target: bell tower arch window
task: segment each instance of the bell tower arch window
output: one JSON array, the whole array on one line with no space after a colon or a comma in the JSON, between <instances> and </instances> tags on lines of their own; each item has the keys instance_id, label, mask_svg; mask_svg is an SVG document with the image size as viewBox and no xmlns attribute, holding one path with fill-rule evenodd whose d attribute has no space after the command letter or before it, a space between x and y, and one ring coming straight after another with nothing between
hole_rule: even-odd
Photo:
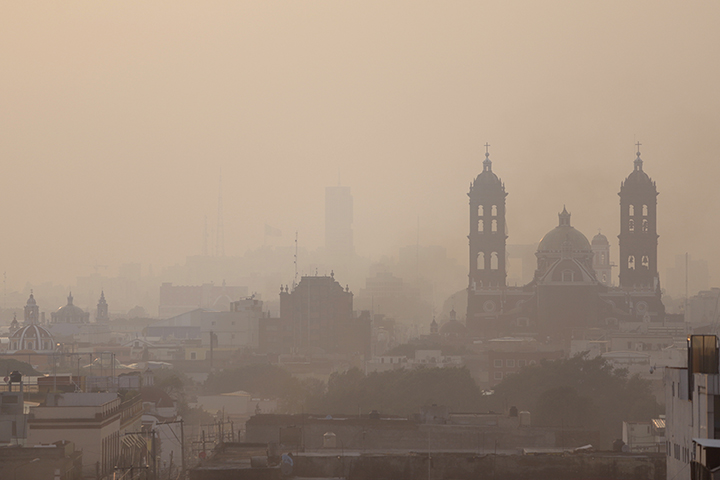
<instances>
[{"instance_id":1,"label":"bell tower arch window","mask_svg":"<svg viewBox=\"0 0 720 480\"><path fill-rule=\"evenodd\" d=\"M490 262L490 269L493 270L497 270L499 267L498 253L496 252L492 252Z\"/></svg>"},{"instance_id":2,"label":"bell tower arch window","mask_svg":"<svg viewBox=\"0 0 720 480\"><path fill-rule=\"evenodd\" d=\"M641 230L643 233L647 233L649 230L649 223L647 219L643 219L642 222L641 226Z\"/></svg>"},{"instance_id":3,"label":"bell tower arch window","mask_svg":"<svg viewBox=\"0 0 720 480\"><path fill-rule=\"evenodd\" d=\"M641 264L643 268L649 268L649 258L647 255L643 255L641 260Z\"/></svg>"},{"instance_id":4,"label":"bell tower arch window","mask_svg":"<svg viewBox=\"0 0 720 480\"><path fill-rule=\"evenodd\" d=\"M484 252L479 252L477 256L477 269L480 270L484 270L485 268L485 256Z\"/></svg>"},{"instance_id":5,"label":"bell tower arch window","mask_svg":"<svg viewBox=\"0 0 720 480\"><path fill-rule=\"evenodd\" d=\"M628 269L633 270L635 269L635 257L632 255L631 254L628 258Z\"/></svg>"},{"instance_id":6,"label":"bell tower arch window","mask_svg":"<svg viewBox=\"0 0 720 480\"><path fill-rule=\"evenodd\" d=\"M647 205L643 205L642 208L642 215L645 217L649 216L648 215L648 207Z\"/></svg>"},{"instance_id":7,"label":"bell tower arch window","mask_svg":"<svg viewBox=\"0 0 720 480\"><path fill-rule=\"evenodd\" d=\"M497 217L497 205L492 205L491 210L491 216L495 217L496 215Z\"/></svg>"},{"instance_id":8,"label":"bell tower arch window","mask_svg":"<svg viewBox=\"0 0 720 480\"><path fill-rule=\"evenodd\" d=\"M629 214L630 216L634 216L635 214L634 209L634 205L630 204L629 207Z\"/></svg>"},{"instance_id":9,"label":"bell tower arch window","mask_svg":"<svg viewBox=\"0 0 720 480\"><path fill-rule=\"evenodd\" d=\"M497 219L492 219L491 228L491 232L493 233L497 233Z\"/></svg>"},{"instance_id":10,"label":"bell tower arch window","mask_svg":"<svg viewBox=\"0 0 720 480\"><path fill-rule=\"evenodd\" d=\"M484 217L484 209L483 205L478 205L478 216L482 217L483 215Z\"/></svg>"},{"instance_id":11,"label":"bell tower arch window","mask_svg":"<svg viewBox=\"0 0 720 480\"><path fill-rule=\"evenodd\" d=\"M628 229L630 232L634 232L635 228L635 223L633 219L630 219L628 225Z\"/></svg>"}]
</instances>

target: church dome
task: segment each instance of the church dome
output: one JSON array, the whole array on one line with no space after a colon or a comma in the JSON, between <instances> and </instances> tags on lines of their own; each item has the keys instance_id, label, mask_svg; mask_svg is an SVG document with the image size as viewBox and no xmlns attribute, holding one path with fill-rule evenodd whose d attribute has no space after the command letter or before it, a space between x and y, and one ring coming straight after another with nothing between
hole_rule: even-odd
<instances>
[{"instance_id":1,"label":"church dome","mask_svg":"<svg viewBox=\"0 0 720 480\"><path fill-rule=\"evenodd\" d=\"M570 213L564 208L562 213L559 214L560 224L545 235L540 242L538 248L538 252L558 252L562 250L565 242L569 242L572 252L578 252L591 251L591 245L585 235L570 225Z\"/></svg>"},{"instance_id":2,"label":"church dome","mask_svg":"<svg viewBox=\"0 0 720 480\"><path fill-rule=\"evenodd\" d=\"M13 333L9 338L10 345L9 352L26 351L33 351L39 353L52 352L54 349L54 340L49 331L42 326L33 324L21 328Z\"/></svg>"},{"instance_id":3,"label":"church dome","mask_svg":"<svg viewBox=\"0 0 720 480\"><path fill-rule=\"evenodd\" d=\"M37 303L32 292L31 292L26 304L26 305L30 306L34 306L38 304Z\"/></svg>"},{"instance_id":4,"label":"church dome","mask_svg":"<svg viewBox=\"0 0 720 480\"><path fill-rule=\"evenodd\" d=\"M592 245L609 245L609 241L608 241L607 237L600 233L599 233L593 237L592 241Z\"/></svg>"},{"instance_id":5,"label":"church dome","mask_svg":"<svg viewBox=\"0 0 720 480\"><path fill-rule=\"evenodd\" d=\"M640 151L637 152L637 157L634 162L634 169L631 173L626 179L621 186L630 185L641 185L654 186L653 182L646 172L644 172L643 168L643 161L640 157Z\"/></svg>"},{"instance_id":6,"label":"church dome","mask_svg":"<svg viewBox=\"0 0 720 480\"><path fill-rule=\"evenodd\" d=\"M67 305L61 307L55 312L51 314L53 324L54 323L87 323L89 320L89 314L77 306L73 305L73 298L71 293L68 297L68 301Z\"/></svg>"}]
</instances>

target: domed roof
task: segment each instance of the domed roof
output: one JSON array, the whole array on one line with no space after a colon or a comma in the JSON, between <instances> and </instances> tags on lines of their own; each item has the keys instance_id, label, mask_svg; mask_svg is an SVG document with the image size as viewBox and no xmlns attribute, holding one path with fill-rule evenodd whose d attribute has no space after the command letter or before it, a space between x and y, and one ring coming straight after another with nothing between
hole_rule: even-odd
<instances>
[{"instance_id":1,"label":"domed roof","mask_svg":"<svg viewBox=\"0 0 720 480\"><path fill-rule=\"evenodd\" d=\"M592 241L592 245L609 245L609 241L608 241L607 237L600 233L599 233L593 237Z\"/></svg>"},{"instance_id":2,"label":"domed roof","mask_svg":"<svg viewBox=\"0 0 720 480\"><path fill-rule=\"evenodd\" d=\"M570 225L570 213L564 208L562 213L559 214L559 225L545 235L540 242L538 248L538 252L544 252L561 251L565 242L569 243L573 252L587 251L591 251L591 245L586 236Z\"/></svg>"},{"instance_id":3,"label":"domed roof","mask_svg":"<svg viewBox=\"0 0 720 480\"><path fill-rule=\"evenodd\" d=\"M489 153L487 152L485 153L486 158L483 162L483 170L477 177L475 181L475 185L502 184L499 178L492 170L492 163L489 158Z\"/></svg>"},{"instance_id":4,"label":"domed roof","mask_svg":"<svg viewBox=\"0 0 720 480\"><path fill-rule=\"evenodd\" d=\"M53 339L52 335L43 326L35 324L31 324L21 328L14 332L10 337L11 340L14 339L20 340L25 339Z\"/></svg>"},{"instance_id":5,"label":"domed roof","mask_svg":"<svg viewBox=\"0 0 720 480\"><path fill-rule=\"evenodd\" d=\"M37 304L33 294L32 289L29 297L27 301L27 305L29 306L33 306Z\"/></svg>"},{"instance_id":6,"label":"domed roof","mask_svg":"<svg viewBox=\"0 0 720 480\"><path fill-rule=\"evenodd\" d=\"M63 323L78 323L83 322L87 314L80 308L74 305L73 304L73 297L71 293L68 297L68 301L67 305L60 307L57 311L52 314L53 321Z\"/></svg>"},{"instance_id":7,"label":"domed roof","mask_svg":"<svg viewBox=\"0 0 720 480\"><path fill-rule=\"evenodd\" d=\"M622 184L624 186L630 184L638 185L639 184L645 184L649 186L653 186L653 183L650 177L643 170L643 161L640 157L640 153L638 149L637 156L634 162L634 169L631 173Z\"/></svg>"}]
</instances>

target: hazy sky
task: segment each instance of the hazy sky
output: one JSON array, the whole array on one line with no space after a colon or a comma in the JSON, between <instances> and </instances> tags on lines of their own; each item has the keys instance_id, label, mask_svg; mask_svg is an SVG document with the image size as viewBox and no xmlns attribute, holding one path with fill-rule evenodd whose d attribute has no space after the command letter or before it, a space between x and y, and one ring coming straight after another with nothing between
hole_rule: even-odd
<instances>
[{"instance_id":1,"label":"hazy sky","mask_svg":"<svg viewBox=\"0 0 720 480\"><path fill-rule=\"evenodd\" d=\"M92 273L92 264L152 263L156 269L201 252L204 216L215 228L219 171L223 172L225 252L235 255L262 244L265 223L282 230L287 244L297 228L302 245L313 249L323 244L324 187L338 183L351 186L355 200L355 244L360 254L378 257L415 242L418 215L422 244L443 244L463 265L467 263L468 184L481 169L485 142L489 142L493 167L507 185L509 243L534 243L557 224L557 212L566 204L574 224L590 238L600 227L615 246L619 229L619 184L632 170L636 141L641 141L645 169L659 185L660 271L680 252L707 259L720 276L719 234L720 180L720 6L717 2L461 1L333 1L175 2L3 2L0 6L0 195L0 271L7 271L9 285L19 288L27 281L73 282L76 276Z\"/></svg>"}]
</instances>

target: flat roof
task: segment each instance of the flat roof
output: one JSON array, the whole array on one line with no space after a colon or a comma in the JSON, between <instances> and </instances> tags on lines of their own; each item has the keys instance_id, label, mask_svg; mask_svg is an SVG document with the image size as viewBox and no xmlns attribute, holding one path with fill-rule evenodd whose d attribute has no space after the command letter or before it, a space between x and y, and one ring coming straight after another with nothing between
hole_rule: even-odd
<instances>
[{"instance_id":1,"label":"flat roof","mask_svg":"<svg viewBox=\"0 0 720 480\"><path fill-rule=\"evenodd\" d=\"M698 444L704 447L716 448L720 448L720 439L697 438L693 438L693 442Z\"/></svg>"}]
</instances>

